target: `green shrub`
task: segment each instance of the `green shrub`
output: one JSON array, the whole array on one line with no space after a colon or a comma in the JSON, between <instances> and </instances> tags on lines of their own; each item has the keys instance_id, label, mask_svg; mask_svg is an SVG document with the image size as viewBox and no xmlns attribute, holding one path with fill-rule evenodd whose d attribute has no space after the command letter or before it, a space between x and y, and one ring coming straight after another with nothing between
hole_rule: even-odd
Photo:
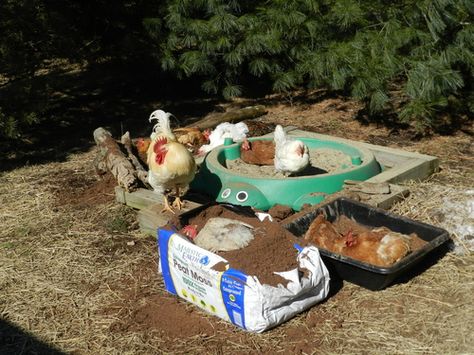
<instances>
[{"instance_id":1,"label":"green shrub","mask_svg":"<svg viewBox=\"0 0 474 355\"><path fill-rule=\"evenodd\" d=\"M303 0L249 1L197 1L173 0L168 2L167 15L160 19L147 19L146 24L154 23L154 27L146 26L150 35L160 34L157 46L163 69L174 72L178 77L193 76L202 78L202 88L211 93L219 93L227 98L245 93L245 79L250 75L272 83L273 90L283 92L306 86L340 91L364 102L369 112L373 114L396 109L400 121L410 123L422 132L436 127L436 117L441 112L449 112L453 115L472 115L474 56L474 26L472 22L474 7L472 1L436 0L391 2L346 0L326 1ZM459 103L454 111L447 97L452 97ZM403 103L398 108L393 105L395 101Z\"/></svg>"}]
</instances>

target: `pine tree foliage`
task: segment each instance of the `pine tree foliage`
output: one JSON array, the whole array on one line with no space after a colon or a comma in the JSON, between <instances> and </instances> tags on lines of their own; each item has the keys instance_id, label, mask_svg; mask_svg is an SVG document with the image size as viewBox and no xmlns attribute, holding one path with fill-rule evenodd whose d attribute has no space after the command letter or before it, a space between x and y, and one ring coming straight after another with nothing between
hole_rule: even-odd
<instances>
[{"instance_id":1,"label":"pine tree foliage","mask_svg":"<svg viewBox=\"0 0 474 355\"><path fill-rule=\"evenodd\" d=\"M194 77L200 81L204 90L227 98L245 94L254 82L265 83L275 91L290 93L293 89L305 87L334 90L362 101L370 114L380 115L386 112L397 112L400 121L407 122L423 131L437 126L440 116L449 114L453 117L474 117L474 2L470 0L404 0L395 2L350 0L165 0L161 1L127 0L119 2L108 0L84 1L2 0L0 7L0 137L15 137L31 124L48 118L49 93L54 91L49 82L35 80L35 74L46 62L59 58L68 58L72 60L110 58L119 63L129 63L140 68L153 56L159 63L159 68L144 66L143 70L169 71L179 78Z\"/></svg>"},{"instance_id":2,"label":"pine tree foliage","mask_svg":"<svg viewBox=\"0 0 474 355\"><path fill-rule=\"evenodd\" d=\"M398 110L400 120L412 123L422 131L436 125L435 115L451 106L449 96L463 103L456 112L472 115L473 84L474 6L471 0L407 0L399 2L344 0L207 1L170 0L166 9L167 13L163 21L167 34L160 47L162 69L173 71L182 76L198 76L203 78L203 89L212 93L221 93L225 98L245 93L244 79L250 75L270 82L275 91L287 92L299 87L326 88L343 92L366 103L368 111L373 114L392 108L394 84L398 95L403 94L404 104Z\"/></svg>"}]
</instances>

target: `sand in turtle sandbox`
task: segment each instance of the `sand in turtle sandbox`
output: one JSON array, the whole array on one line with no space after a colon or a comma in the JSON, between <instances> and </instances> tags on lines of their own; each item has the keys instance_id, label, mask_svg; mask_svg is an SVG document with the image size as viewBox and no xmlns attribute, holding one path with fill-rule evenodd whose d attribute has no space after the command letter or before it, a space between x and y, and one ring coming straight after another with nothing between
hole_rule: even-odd
<instances>
[{"instance_id":1,"label":"sand in turtle sandbox","mask_svg":"<svg viewBox=\"0 0 474 355\"><path fill-rule=\"evenodd\" d=\"M309 149L310 163L306 169L294 176L307 176L328 173L335 173L352 168L353 167L350 156L336 149L324 148L317 148L315 149ZM239 158L238 159L226 161L226 167L233 172L240 174L254 177L281 178L286 178L285 174L275 171L274 165L266 165L260 166L246 163Z\"/></svg>"}]
</instances>

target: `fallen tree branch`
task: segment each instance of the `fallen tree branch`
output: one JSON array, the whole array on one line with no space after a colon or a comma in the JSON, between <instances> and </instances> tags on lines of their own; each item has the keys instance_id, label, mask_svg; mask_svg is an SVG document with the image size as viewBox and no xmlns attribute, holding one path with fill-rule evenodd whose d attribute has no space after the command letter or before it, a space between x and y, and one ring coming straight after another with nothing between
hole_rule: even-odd
<instances>
[{"instance_id":1,"label":"fallen tree branch","mask_svg":"<svg viewBox=\"0 0 474 355\"><path fill-rule=\"evenodd\" d=\"M137 157L133 152L132 147L132 142L130 137L130 133L127 131L121 138L121 142L125 148L127 152L129 160L131 161L136 170L136 175L139 180L146 186L148 186L148 181L147 179L148 173L147 171L140 162L140 161Z\"/></svg>"},{"instance_id":2,"label":"fallen tree branch","mask_svg":"<svg viewBox=\"0 0 474 355\"><path fill-rule=\"evenodd\" d=\"M189 125L189 127L196 127L202 130L209 128L213 128L219 124L225 122L235 123L242 121L246 119L250 119L258 117L263 115L267 113L267 111L263 105L259 105L255 106L251 106L238 109L221 113L212 113L207 115L202 119Z\"/></svg>"},{"instance_id":3,"label":"fallen tree branch","mask_svg":"<svg viewBox=\"0 0 474 355\"><path fill-rule=\"evenodd\" d=\"M136 170L133 165L122 152L116 140L112 136L110 132L99 126L93 133L94 138L99 150L98 156L94 163L97 171L99 172L110 171L117 181L118 185L124 188L125 190L130 191L138 187L138 182Z\"/></svg>"}]
</instances>

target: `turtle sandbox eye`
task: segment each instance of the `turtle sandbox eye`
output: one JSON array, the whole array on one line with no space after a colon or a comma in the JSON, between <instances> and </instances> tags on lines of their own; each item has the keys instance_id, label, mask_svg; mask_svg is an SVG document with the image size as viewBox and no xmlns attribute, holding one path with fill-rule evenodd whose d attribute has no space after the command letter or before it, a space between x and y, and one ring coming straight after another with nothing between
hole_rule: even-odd
<instances>
[{"instance_id":1,"label":"turtle sandbox eye","mask_svg":"<svg viewBox=\"0 0 474 355\"><path fill-rule=\"evenodd\" d=\"M231 189L227 188L221 193L221 198L225 199L229 197L231 193Z\"/></svg>"},{"instance_id":2,"label":"turtle sandbox eye","mask_svg":"<svg viewBox=\"0 0 474 355\"><path fill-rule=\"evenodd\" d=\"M236 195L236 197L237 201L242 202L246 201L248 198L248 193L245 191L239 191Z\"/></svg>"}]
</instances>

